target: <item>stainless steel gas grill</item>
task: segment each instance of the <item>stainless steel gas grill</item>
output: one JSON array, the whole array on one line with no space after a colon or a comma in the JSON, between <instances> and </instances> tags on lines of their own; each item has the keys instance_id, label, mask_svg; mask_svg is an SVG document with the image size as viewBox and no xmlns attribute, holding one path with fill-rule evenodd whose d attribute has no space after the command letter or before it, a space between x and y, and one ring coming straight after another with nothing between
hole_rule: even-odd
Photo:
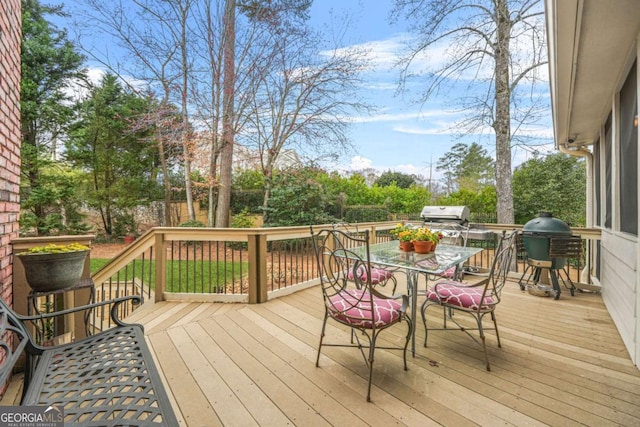
<instances>
[{"instance_id":1,"label":"stainless steel gas grill","mask_svg":"<svg viewBox=\"0 0 640 427\"><path fill-rule=\"evenodd\" d=\"M424 206L421 213L421 217L425 223L453 223L464 227L468 227L470 215L469 208L466 206Z\"/></svg>"},{"instance_id":2,"label":"stainless steel gas grill","mask_svg":"<svg viewBox=\"0 0 640 427\"><path fill-rule=\"evenodd\" d=\"M495 243L495 235L493 231L475 227L470 224L470 209L466 206L424 206L420 215L423 220L425 226L433 229L442 231L445 236L442 243L464 246L469 246L487 248L493 248ZM480 274L488 272L489 259L484 263L481 255L473 259L472 262L481 264L477 266L471 265L466 265L463 270L467 273L475 273Z\"/></svg>"}]
</instances>

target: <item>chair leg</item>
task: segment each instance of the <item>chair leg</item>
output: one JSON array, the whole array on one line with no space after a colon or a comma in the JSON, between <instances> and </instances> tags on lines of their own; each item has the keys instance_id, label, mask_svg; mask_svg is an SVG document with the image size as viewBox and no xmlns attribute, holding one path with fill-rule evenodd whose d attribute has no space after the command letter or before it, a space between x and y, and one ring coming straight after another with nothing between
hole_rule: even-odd
<instances>
[{"instance_id":1,"label":"chair leg","mask_svg":"<svg viewBox=\"0 0 640 427\"><path fill-rule=\"evenodd\" d=\"M494 312L492 311L491 313L491 317L494 324L494 327L496 334L497 339L498 347L501 348L501 344L499 334L496 317Z\"/></svg>"},{"instance_id":2,"label":"chair leg","mask_svg":"<svg viewBox=\"0 0 640 427\"><path fill-rule=\"evenodd\" d=\"M477 318L476 319L480 336L485 357L486 367L487 371L491 371L488 355L488 350L486 344L486 339L482 325L482 318L479 316L473 316Z\"/></svg>"},{"instance_id":3,"label":"chair leg","mask_svg":"<svg viewBox=\"0 0 640 427\"><path fill-rule=\"evenodd\" d=\"M405 320L407 323L408 327L403 354L404 366L404 370L407 371L408 370L407 359L406 355L411 336L412 336L413 330L414 325L413 325L410 317L405 314Z\"/></svg>"},{"instance_id":4,"label":"chair leg","mask_svg":"<svg viewBox=\"0 0 640 427\"><path fill-rule=\"evenodd\" d=\"M428 306L428 300L425 300L422 305L421 308L421 315L423 324L425 331L424 347L427 347L428 331L428 329L426 323L426 315L425 313Z\"/></svg>"},{"instance_id":5,"label":"chair leg","mask_svg":"<svg viewBox=\"0 0 640 427\"><path fill-rule=\"evenodd\" d=\"M322 342L323 344L323 339L325 335L325 331L328 317L328 312L327 314L325 310L325 314L322 327L319 343L317 354L316 363L316 367L319 367L319 360L321 352Z\"/></svg>"},{"instance_id":6,"label":"chair leg","mask_svg":"<svg viewBox=\"0 0 640 427\"><path fill-rule=\"evenodd\" d=\"M374 357L375 347L376 338L379 331L371 333L371 338L369 350L369 356L368 360L369 374L368 385L367 398L367 402L371 402L371 398L370 398L372 382L373 368Z\"/></svg>"}]
</instances>

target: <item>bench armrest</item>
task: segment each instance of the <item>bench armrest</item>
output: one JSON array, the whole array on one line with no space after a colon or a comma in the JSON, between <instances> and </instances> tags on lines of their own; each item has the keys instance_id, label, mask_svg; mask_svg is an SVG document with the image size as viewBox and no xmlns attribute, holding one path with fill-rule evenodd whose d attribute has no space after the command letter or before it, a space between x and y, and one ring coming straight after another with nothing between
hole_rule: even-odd
<instances>
[{"instance_id":1,"label":"bench armrest","mask_svg":"<svg viewBox=\"0 0 640 427\"><path fill-rule=\"evenodd\" d=\"M110 311L111 320L119 326L128 325L120 319L118 315L118 306L123 303L131 301L132 303L136 305L141 303L141 297L137 295L131 295L89 304L78 306L71 308L58 311L27 316L25 315L15 314L17 318L24 322L25 321L35 321L49 319L74 313L88 310L107 305L113 304Z\"/></svg>"}]
</instances>

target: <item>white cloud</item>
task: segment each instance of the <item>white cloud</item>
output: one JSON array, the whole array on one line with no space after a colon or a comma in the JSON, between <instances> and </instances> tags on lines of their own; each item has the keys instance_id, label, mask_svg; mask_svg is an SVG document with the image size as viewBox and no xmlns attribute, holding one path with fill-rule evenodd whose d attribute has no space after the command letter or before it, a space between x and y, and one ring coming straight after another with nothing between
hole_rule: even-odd
<instances>
[{"instance_id":1,"label":"white cloud","mask_svg":"<svg viewBox=\"0 0 640 427\"><path fill-rule=\"evenodd\" d=\"M550 126L547 127L543 126L525 126L527 127L522 127L517 130L517 135L522 136L538 138L545 139L553 139L554 135L553 128Z\"/></svg>"},{"instance_id":2,"label":"white cloud","mask_svg":"<svg viewBox=\"0 0 640 427\"><path fill-rule=\"evenodd\" d=\"M77 81L68 85L65 92L74 101L80 100L86 97L88 93L88 89L85 83ZM87 80L93 85L99 85L100 81L107 73L104 69L96 67L90 67L86 69ZM131 87L137 90L143 91L148 86L147 82L127 76L121 76L121 80L124 82L125 86Z\"/></svg>"},{"instance_id":3,"label":"white cloud","mask_svg":"<svg viewBox=\"0 0 640 427\"><path fill-rule=\"evenodd\" d=\"M360 89L361 88L365 90L395 91L398 87L397 83L393 82L371 82L367 81L366 83L360 85Z\"/></svg>"},{"instance_id":4,"label":"white cloud","mask_svg":"<svg viewBox=\"0 0 640 427\"><path fill-rule=\"evenodd\" d=\"M407 32L395 34L385 39L375 40L346 47L339 50L357 49L367 52L366 56L369 61L369 71L378 75L398 75L404 66L402 60L411 50L411 46L415 46L417 42L417 37ZM443 40L412 56L411 62L407 67L407 74L416 76L420 76L440 69L450 62L454 52L466 51L457 44L452 44L450 39ZM532 57L535 46L531 41L534 33L530 28L513 40L510 48L512 57L528 59ZM492 61L486 57L479 65L457 73L453 78L459 80L475 80L492 79L494 71ZM543 82L548 82L548 66L540 66L533 70L529 75ZM521 65L515 62L513 71L516 75L530 64ZM544 28L544 23L537 22L539 28Z\"/></svg>"},{"instance_id":5,"label":"white cloud","mask_svg":"<svg viewBox=\"0 0 640 427\"><path fill-rule=\"evenodd\" d=\"M351 160L350 164L348 165L347 169L351 171L355 171L360 170L367 169L371 168L373 163L370 159L360 156L354 156Z\"/></svg>"},{"instance_id":6,"label":"white cloud","mask_svg":"<svg viewBox=\"0 0 640 427\"><path fill-rule=\"evenodd\" d=\"M414 112L408 112L406 113L399 113L389 114L385 113L363 116L351 116L348 120L354 123L362 123L385 122L392 122L416 119L418 114Z\"/></svg>"},{"instance_id":7,"label":"white cloud","mask_svg":"<svg viewBox=\"0 0 640 427\"><path fill-rule=\"evenodd\" d=\"M74 81L68 85L65 91L65 94L70 97L73 102L76 102L86 97L88 93L88 89L85 83L78 81ZM87 69L87 78L91 84L97 84L100 80L105 74L104 70L99 68L91 67Z\"/></svg>"},{"instance_id":8,"label":"white cloud","mask_svg":"<svg viewBox=\"0 0 640 427\"><path fill-rule=\"evenodd\" d=\"M351 158L349 165L344 165L336 169L348 172L364 171L362 170L374 169L378 175L390 170L407 174L418 175L427 179L431 173L433 179L437 179L438 177L432 175L435 174L435 169L429 171L429 166L427 165L418 166L410 163L406 164L400 164L388 166L374 166L371 159L361 156L355 156Z\"/></svg>"},{"instance_id":9,"label":"white cloud","mask_svg":"<svg viewBox=\"0 0 640 427\"><path fill-rule=\"evenodd\" d=\"M438 127L436 128L427 128L415 126L400 125L393 128L394 131L405 134L416 135L434 135L438 134L439 135L447 133L447 128Z\"/></svg>"},{"instance_id":10,"label":"white cloud","mask_svg":"<svg viewBox=\"0 0 640 427\"><path fill-rule=\"evenodd\" d=\"M402 122L410 120L417 121L428 118L436 118L443 117L445 118L457 115L457 113L440 110L433 110L421 111L416 110L402 113L387 113L383 112L371 115L353 116L349 116L344 120L354 123L392 122ZM445 120L444 122L451 124L454 123L450 120Z\"/></svg>"},{"instance_id":11,"label":"white cloud","mask_svg":"<svg viewBox=\"0 0 640 427\"><path fill-rule=\"evenodd\" d=\"M427 166L418 166L411 164L400 164L393 167L392 170L412 175L419 175L423 177L428 177L429 169Z\"/></svg>"}]
</instances>

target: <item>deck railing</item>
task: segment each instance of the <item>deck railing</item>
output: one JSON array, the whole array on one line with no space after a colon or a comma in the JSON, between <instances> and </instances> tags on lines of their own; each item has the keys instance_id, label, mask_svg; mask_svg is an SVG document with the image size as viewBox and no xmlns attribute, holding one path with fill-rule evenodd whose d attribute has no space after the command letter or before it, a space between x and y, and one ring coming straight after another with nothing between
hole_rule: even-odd
<instances>
[{"instance_id":1,"label":"deck railing","mask_svg":"<svg viewBox=\"0 0 640 427\"><path fill-rule=\"evenodd\" d=\"M91 276L95 284L95 296L99 300L128 295L140 295L145 302L170 300L260 303L279 296L291 293L318 283L318 275L312 248L309 226L293 227L238 229L156 227L148 231ZM487 249L468 261L471 266L489 269L496 239L471 240L467 244ZM395 222L363 223L357 225L358 230L369 229L375 242L387 241L392 238L388 231L396 226ZM586 246L599 238L599 230L585 229L573 229L574 233L582 235ZM568 263L573 279L578 280L587 260L584 256L582 260L572 260ZM495 233L521 228L521 226L486 224L478 226ZM523 257L521 253L514 268L519 275L524 270ZM97 328L107 320L105 316L99 316L94 319ZM313 228L331 227L334 225L320 225Z\"/></svg>"}]
</instances>

